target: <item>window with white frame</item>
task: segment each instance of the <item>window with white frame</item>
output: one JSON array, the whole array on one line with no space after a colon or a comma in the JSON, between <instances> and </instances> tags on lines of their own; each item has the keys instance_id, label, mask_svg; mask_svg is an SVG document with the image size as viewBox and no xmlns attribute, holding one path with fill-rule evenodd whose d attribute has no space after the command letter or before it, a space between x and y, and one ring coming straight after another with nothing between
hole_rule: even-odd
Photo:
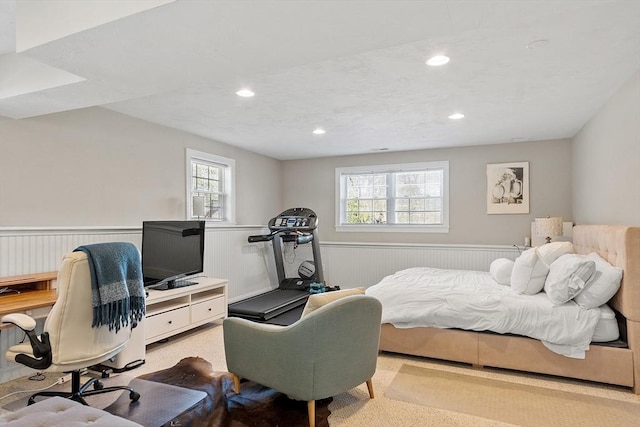
<instances>
[{"instance_id":1,"label":"window with white frame","mask_svg":"<svg viewBox=\"0 0 640 427\"><path fill-rule=\"evenodd\" d=\"M341 231L411 231L447 233L449 226L448 191L448 161L339 168L336 169L336 230Z\"/></svg>"},{"instance_id":2,"label":"window with white frame","mask_svg":"<svg viewBox=\"0 0 640 427\"><path fill-rule=\"evenodd\" d=\"M186 149L186 176L187 188L186 195L187 219L202 219L227 224L235 224L235 160L190 149Z\"/></svg>"}]
</instances>

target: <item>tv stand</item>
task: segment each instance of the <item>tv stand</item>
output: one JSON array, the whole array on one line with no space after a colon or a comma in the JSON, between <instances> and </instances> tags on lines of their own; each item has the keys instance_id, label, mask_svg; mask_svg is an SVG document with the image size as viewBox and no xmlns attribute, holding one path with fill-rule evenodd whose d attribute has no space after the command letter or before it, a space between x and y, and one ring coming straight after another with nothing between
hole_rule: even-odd
<instances>
[{"instance_id":1,"label":"tv stand","mask_svg":"<svg viewBox=\"0 0 640 427\"><path fill-rule=\"evenodd\" d=\"M169 337L207 323L227 317L227 289L228 281L223 279L199 277L197 283L187 286L158 290L151 287L147 288L145 327L145 344L149 344Z\"/></svg>"}]
</instances>

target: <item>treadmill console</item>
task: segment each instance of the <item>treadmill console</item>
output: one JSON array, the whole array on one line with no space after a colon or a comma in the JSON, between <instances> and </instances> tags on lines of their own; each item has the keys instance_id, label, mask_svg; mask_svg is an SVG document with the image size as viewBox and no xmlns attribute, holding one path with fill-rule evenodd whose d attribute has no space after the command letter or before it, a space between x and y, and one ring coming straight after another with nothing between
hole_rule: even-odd
<instances>
[{"instance_id":1,"label":"treadmill console","mask_svg":"<svg viewBox=\"0 0 640 427\"><path fill-rule=\"evenodd\" d=\"M269 221L269 229L273 231L287 229L294 231L309 232L317 228L317 217L313 211L307 208L294 208L283 212L279 215Z\"/></svg>"}]
</instances>

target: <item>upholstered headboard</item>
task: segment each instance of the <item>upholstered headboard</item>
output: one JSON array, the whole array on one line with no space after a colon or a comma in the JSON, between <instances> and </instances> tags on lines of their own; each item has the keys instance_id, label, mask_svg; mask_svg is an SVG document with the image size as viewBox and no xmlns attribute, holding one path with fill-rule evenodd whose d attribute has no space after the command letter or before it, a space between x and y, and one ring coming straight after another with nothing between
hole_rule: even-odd
<instances>
[{"instance_id":1,"label":"upholstered headboard","mask_svg":"<svg viewBox=\"0 0 640 427\"><path fill-rule=\"evenodd\" d=\"M610 302L611 306L621 313L629 320L640 322L640 227L596 225L576 225L573 230L573 242L575 253L584 254L596 252L611 264L623 269L623 276L621 288Z\"/></svg>"}]
</instances>

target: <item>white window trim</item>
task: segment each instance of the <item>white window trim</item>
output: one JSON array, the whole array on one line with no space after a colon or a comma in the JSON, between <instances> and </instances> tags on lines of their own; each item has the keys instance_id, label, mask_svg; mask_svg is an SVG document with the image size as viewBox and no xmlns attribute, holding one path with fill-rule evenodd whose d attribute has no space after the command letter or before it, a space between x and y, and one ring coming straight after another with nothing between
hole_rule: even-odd
<instances>
[{"instance_id":1,"label":"white window trim","mask_svg":"<svg viewBox=\"0 0 640 427\"><path fill-rule=\"evenodd\" d=\"M429 162L365 166L336 168L335 173L335 228L337 232L410 232L433 233L449 233L449 161L434 161ZM389 224L367 225L345 225L341 224L341 219L345 209L345 200L341 198L342 178L342 174L375 173L383 173L391 171L407 171L424 170L430 168L440 168L444 170L443 185L443 224L439 225L401 225Z\"/></svg>"},{"instance_id":2,"label":"white window trim","mask_svg":"<svg viewBox=\"0 0 640 427\"><path fill-rule=\"evenodd\" d=\"M187 220L192 218L193 205L191 194L191 161L195 159L220 164L225 166L224 187L224 191L227 195L226 199L224 220L220 221L214 220L207 220L207 225L217 225L224 226L236 224L236 209L235 160L228 158L187 148L185 157L186 161L185 173L186 181L186 195L185 199L186 215Z\"/></svg>"}]
</instances>

